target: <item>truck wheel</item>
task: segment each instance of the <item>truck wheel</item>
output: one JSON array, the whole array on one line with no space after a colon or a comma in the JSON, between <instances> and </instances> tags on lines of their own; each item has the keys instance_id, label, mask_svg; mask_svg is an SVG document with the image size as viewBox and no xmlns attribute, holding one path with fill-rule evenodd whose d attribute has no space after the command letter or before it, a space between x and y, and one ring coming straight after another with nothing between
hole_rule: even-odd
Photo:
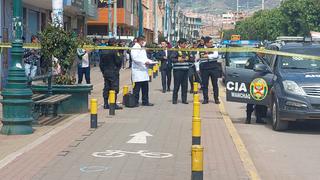
<instances>
[{"instance_id":1,"label":"truck wheel","mask_svg":"<svg viewBox=\"0 0 320 180\"><path fill-rule=\"evenodd\" d=\"M278 131L284 131L288 129L288 121L281 120L281 117L279 115L279 108L278 101L275 97L275 100L273 101L272 110L272 124L273 130Z\"/></svg>"}]
</instances>

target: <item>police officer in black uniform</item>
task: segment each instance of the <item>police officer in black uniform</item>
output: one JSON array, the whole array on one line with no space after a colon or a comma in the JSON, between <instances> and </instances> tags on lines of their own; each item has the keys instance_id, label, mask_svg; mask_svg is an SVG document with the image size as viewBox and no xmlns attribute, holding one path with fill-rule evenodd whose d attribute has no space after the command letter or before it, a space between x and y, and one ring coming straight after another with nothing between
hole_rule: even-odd
<instances>
[{"instance_id":1,"label":"police officer in black uniform","mask_svg":"<svg viewBox=\"0 0 320 180\"><path fill-rule=\"evenodd\" d=\"M171 54L171 59L173 63L174 86L173 95L173 104L177 104L178 94L178 92L181 85L182 103L184 104L188 104L187 100L188 82L188 74L190 65L193 61L194 60L189 58L189 53L185 51L180 50L182 51L172 51ZM186 48L187 44L187 40L183 38L181 38L178 42L178 49L182 49Z\"/></svg>"},{"instance_id":2,"label":"police officer in black uniform","mask_svg":"<svg viewBox=\"0 0 320 180\"><path fill-rule=\"evenodd\" d=\"M214 98L215 104L220 104L219 98L219 94L218 79L221 73L220 66L218 62L217 63L218 56L219 56L217 51L213 52L199 52L200 56L200 69L202 84L203 95L204 101L203 99L203 104L207 104L209 103L208 90L209 82L209 78L211 78L214 94ZM210 37L205 37L204 40L205 45L204 48L212 48L213 46L212 38Z\"/></svg>"},{"instance_id":3,"label":"police officer in black uniform","mask_svg":"<svg viewBox=\"0 0 320 180\"><path fill-rule=\"evenodd\" d=\"M256 119L256 123L262 124L266 123L262 120L262 117L265 117L267 112L267 107L262 105L247 104L246 109L247 116L246 117L246 124L250 124L251 122L251 116L253 111L255 111ZM248 59L247 63L246 61L245 69L253 69L255 65L261 63L260 58L263 58L263 54L259 53L256 54L256 55Z\"/></svg>"},{"instance_id":4,"label":"police officer in black uniform","mask_svg":"<svg viewBox=\"0 0 320 180\"><path fill-rule=\"evenodd\" d=\"M171 79L172 74L171 71L172 61L171 63L169 51L167 48L167 44L165 40L164 39L161 43L161 48L164 48L164 50L158 51L155 55L156 59L161 61L161 66L160 66L162 85L162 92L165 93L167 92L165 91L170 91Z\"/></svg>"},{"instance_id":5,"label":"police officer in black uniform","mask_svg":"<svg viewBox=\"0 0 320 180\"><path fill-rule=\"evenodd\" d=\"M121 55L119 51L117 50L101 50L100 55L100 62L99 66L104 78L104 87L103 91L104 105L104 109L109 109L109 105L108 101L109 93L110 90L114 90L118 95L119 91L119 72L121 68L122 62ZM109 46L116 46L116 41L113 37L112 39L109 39ZM123 108L117 105L116 104L116 109L121 109Z\"/></svg>"},{"instance_id":6,"label":"police officer in black uniform","mask_svg":"<svg viewBox=\"0 0 320 180\"><path fill-rule=\"evenodd\" d=\"M190 93L193 93L193 88L194 90L193 83L196 82L194 81L199 82L199 80L196 70L195 64L193 63L192 63L189 69L189 77L190 87L191 85ZM191 51L190 53L190 57L194 59L195 61L198 52L196 51ZM198 44L195 40L195 42L193 42L193 44L192 48L198 48Z\"/></svg>"}]
</instances>

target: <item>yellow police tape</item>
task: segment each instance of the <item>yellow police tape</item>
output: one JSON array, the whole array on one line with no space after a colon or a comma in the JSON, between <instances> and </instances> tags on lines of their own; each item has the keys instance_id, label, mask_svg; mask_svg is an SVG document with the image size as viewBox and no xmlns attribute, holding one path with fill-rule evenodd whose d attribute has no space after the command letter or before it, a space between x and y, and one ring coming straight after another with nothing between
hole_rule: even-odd
<instances>
[{"instance_id":1,"label":"yellow police tape","mask_svg":"<svg viewBox=\"0 0 320 180\"><path fill-rule=\"evenodd\" d=\"M222 52L252 52L265 54L276 55L301 58L312 60L320 60L320 56L316 56L300 54L284 52L269 50L256 48L244 47L230 47L226 48L186 48L182 49L175 48L171 48L170 51L183 51L192 52L196 51L201 52L215 52L213 51ZM108 46L100 46L88 45L84 45L82 48L89 50L135 50L135 48L126 47ZM23 43L23 48L30 49L41 49L41 48L40 44L25 43L24 45ZM11 43L0 43L0 48L12 48ZM142 49L156 51L163 50L163 48L144 48Z\"/></svg>"}]
</instances>

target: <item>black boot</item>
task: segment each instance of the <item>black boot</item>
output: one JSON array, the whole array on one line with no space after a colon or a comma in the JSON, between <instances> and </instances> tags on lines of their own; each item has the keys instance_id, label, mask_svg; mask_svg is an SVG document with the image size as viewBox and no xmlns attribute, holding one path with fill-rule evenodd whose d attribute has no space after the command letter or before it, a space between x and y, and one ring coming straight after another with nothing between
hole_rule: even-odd
<instances>
[{"instance_id":1,"label":"black boot","mask_svg":"<svg viewBox=\"0 0 320 180\"><path fill-rule=\"evenodd\" d=\"M108 102L108 98L105 98L104 101L104 109L109 109L110 108Z\"/></svg>"},{"instance_id":2,"label":"black boot","mask_svg":"<svg viewBox=\"0 0 320 180\"><path fill-rule=\"evenodd\" d=\"M124 108L120 106L117 104L115 106L116 111L117 110L122 110Z\"/></svg>"}]
</instances>

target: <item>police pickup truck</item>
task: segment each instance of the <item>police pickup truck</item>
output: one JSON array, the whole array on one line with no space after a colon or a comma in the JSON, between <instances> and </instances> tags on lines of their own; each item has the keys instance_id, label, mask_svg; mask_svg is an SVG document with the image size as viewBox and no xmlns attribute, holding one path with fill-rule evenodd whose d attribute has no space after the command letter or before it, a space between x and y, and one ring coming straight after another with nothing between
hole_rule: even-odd
<instances>
[{"instance_id":1,"label":"police pickup truck","mask_svg":"<svg viewBox=\"0 0 320 180\"><path fill-rule=\"evenodd\" d=\"M253 69L247 69L231 67L227 67L226 72L226 78L227 100L230 101L264 105L268 107L271 111L272 117L272 125L273 129L278 131L287 130L289 121L308 120L320 120L320 61L306 58L299 56L266 55L255 65ZM312 42L283 42L271 44L266 49L287 53L303 54L305 55L320 56L320 44Z\"/></svg>"},{"instance_id":2,"label":"police pickup truck","mask_svg":"<svg viewBox=\"0 0 320 180\"><path fill-rule=\"evenodd\" d=\"M244 68L246 63L247 63L247 60L252 57L255 56L255 53L251 52L227 52L223 55L223 59L225 59L221 62L222 70L222 82L225 83L226 72L226 68L228 67L235 68ZM259 41L251 40L239 40L235 41L231 40L225 40L221 42L221 44L226 46L226 48L231 47L257 47L261 44L260 43Z\"/></svg>"}]
</instances>

